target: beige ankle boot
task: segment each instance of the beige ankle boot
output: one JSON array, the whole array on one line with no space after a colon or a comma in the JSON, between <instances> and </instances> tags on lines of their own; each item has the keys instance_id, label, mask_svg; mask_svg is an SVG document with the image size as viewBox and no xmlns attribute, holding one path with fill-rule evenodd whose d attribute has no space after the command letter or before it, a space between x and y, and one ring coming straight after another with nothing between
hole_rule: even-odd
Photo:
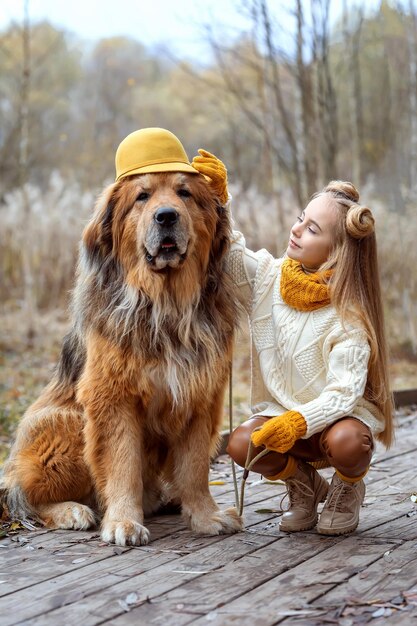
<instances>
[{"instance_id":1,"label":"beige ankle boot","mask_svg":"<svg viewBox=\"0 0 417 626\"><path fill-rule=\"evenodd\" d=\"M326 499L328 488L328 482L310 465L298 460L296 473L292 476L284 481L287 487L290 504L288 510L284 512L279 526L280 530L287 532L294 532L306 530L313 528L316 524L318 519L317 510L318 504Z\"/></svg>"},{"instance_id":2,"label":"beige ankle boot","mask_svg":"<svg viewBox=\"0 0 417 626\"><path fill-rule=\"evenodd\" d=\"M365 485L362 479L354 483L350 483L343 480L335 473L332 480L328 497L320 517L317 529L318 533L329 535L340 535L349 533L357 528L359 521L359 511L365 495Z\"/></svg>"}]
</instances>

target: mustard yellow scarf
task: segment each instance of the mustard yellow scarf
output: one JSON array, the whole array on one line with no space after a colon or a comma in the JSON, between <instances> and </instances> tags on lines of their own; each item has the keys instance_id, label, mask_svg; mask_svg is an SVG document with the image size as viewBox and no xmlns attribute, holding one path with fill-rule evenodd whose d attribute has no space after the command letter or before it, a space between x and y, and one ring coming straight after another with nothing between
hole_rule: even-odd
<instances>
[{"instance_id":1,"label":"mustard yellow scarf","mask_svg":"<svg viewBox=\"0 0 417 626\"><path fill-rule=\"evenodd\" d=\"M304 271L300 262L290 259L286 259L282 264L280 285L280 289L283 300L290 306L300 311L313 311L329 304L330 300L329 287L323 282L328 280L332 274L332 270L307 274Z\"/></svg>"}]
</instances>

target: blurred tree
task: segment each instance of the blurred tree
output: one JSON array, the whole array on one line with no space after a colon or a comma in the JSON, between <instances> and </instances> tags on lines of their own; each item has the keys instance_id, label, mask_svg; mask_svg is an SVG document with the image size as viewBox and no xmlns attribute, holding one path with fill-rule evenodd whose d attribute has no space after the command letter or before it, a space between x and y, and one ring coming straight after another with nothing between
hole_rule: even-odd
<instances>
[{"instance_id":1,"label":"blurred tree","mask_svg":"<svg viewBox=\"0 0 417 626\"><path fill-rule=\"evenodd\" d=\"M78 151L78 163L80 180L84 186L100 186L106 178L114 178L113 156L117 145L124 136L142 126L147 126L142 117L144 108L138 100L137 94L144 83L152 83L157 80L158 69L153 61L149 62L144 45L125 37L114 37L99 41L85 60L83 68L84 74L77 95L78 106L74 112L74 126L73 149Z\"/></svg>"},{"instance_id":2,"label":"blurred tree","mask_svg":"<svg viewBox=\"0 0 417 626\"><path fill-rule=\"evenodd\" d=\"M318 150L319 140L317 108L317 88L314 83L311 59L305 59L307 44L306 32L307 28L302 0L296 0L296 21L297 25L296 46L296 78L301 104L302 126L300 130L300 140L302 144L302 160L305 177L305 187L303 196L308 198L316 191L318 182L319 158Z\"/></svg>"},{"instance_id":3,"label":"blurred tree","mask_svg":"<svg viewBox=\"0 0 417 626\"><path fill-rule=\"evenodd\" d=\"M330 0L310 0L310 19L306 19L304 1L295 0L292 13L294 21L294 49L285 51L280 44L280 27L268 0L246 0L242 7L252 22L251 35L240 40L231 47L216 39L212 28L207 28L207 38L213 51L221 81L211 82L211 87L217 90L219 100L230 99L235 103L231 114L245 121L255 144L262 148L263 160L251 163L252 173L256 167L258 185L265 190L278 194L279 187L290 185L297 205L302 206L316 189L319 182L337 176L338 131L337 98L332 73L329 16ZM283 210L278 207L278 219L284 224ZM241 169L242 159L238 165L232 157L231 166ZM250 180L251 174L247 169L243 179ZM205 80L201 72L197 78ZM245 149L250 153L250 146Z\"/></svg>"},{"instance_id":4,"label":"blurred tree","mask_svg":"<svg viewBox=\"0 0 417 626\"><path fill-rule=\"evenodd\" d=\"M22 70L20 92L18 100L18 123L20 130L19 147L19 157L18 178L22 191L23 206L25 221L25 227L29 236L31 232L31 207L28 190L29 172L29 142L30 138L29 121L29 102L31 83L31 37L29 15L29 0L24 1L24 13L22 33ZM32 345L35 332L35 299L33 291L33 271L29 251L26 247L22 252L22 263L24 286L24 299L26 310L26 335L28 346Z\"/></svg>"},{"instance_id":5,"label":"blurred tree","mask_svg":"<svg viewBox=\"0 0 417 626\"><path fill-rule=\"evenodd\" d=\"M416 8L413 0L409 0L408 7L408 11L409 15L404 15L404 21L407 31L407 36L409 60L409 94L410 138L409 178L409 187L415 197L417 197L417 25Z\"/></svg>"},{"instance_id":6,"label":"blurred tree","mask_svg":"<svg viewBox=\"0 0 417 626\"><path fill-rule=\"evenodd\" d=\"M348 124L348 129L351 139L352 161L352 177L357 185L361 185L362 181L363 128L363 117L362 84L360 65L361 40L362 28L364 17L363 7L359 6L349 10L347 0L343 0L343 7L342 23L343 27L343 44L346 55L347 52L347 61L346 65L351 78L347 84L347 98L349 111Z\"/></svg>"},{"instance_id":7,"label":"blurred tree","mask_svg":"<svg viewBox=\"0 0 417 626\"><path fill-rule=\"evenodd\" d=\"M15 24L0 36L0 108L1 116L0 145L0 178L3 192L20 184L21 170L19 163L22 153L22 127L26 136L24 142L29 180L42 185L48 180L51 169L61 166L65 172L68 154L63 151L71 128L71 92L82 74L79 62L79 51L71 43L71 38L65 33L52 27L46 21L29 27ZM28 79L27 50L20 42L30 40L30 90ZM26 102L23 108L26 112L22 119L22 93L27 91Z\"/></svg>"},{"instance_id":8,"label":"blurred tree","mask_svg":"<svg viewBox=\"0 0 417 626\"><path fill-rule=\"evenodd\" d=\"M312 28L312 63L316 78L317 105L319 125L319 136L321 151L321 180L328 181L337 177L337 167L336 160L338 149L339 119L337 114L338 102L338 95L335 90L330 59L331 55L330 38L330 23L329 16L331 0L311 0Z\"/></svg>"}]
</instances>

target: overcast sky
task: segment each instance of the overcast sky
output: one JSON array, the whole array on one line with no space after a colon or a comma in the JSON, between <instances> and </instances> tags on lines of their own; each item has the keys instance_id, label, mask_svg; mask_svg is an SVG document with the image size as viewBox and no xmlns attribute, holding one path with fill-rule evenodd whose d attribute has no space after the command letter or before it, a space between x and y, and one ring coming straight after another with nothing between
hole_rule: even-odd
<instances>
[{"instance_id":1,"label":"overcast sky","mask_svg":"<svg viewBox=\"0 0 417 626\"><path fill-rule=\"evenodd\" d=\"M225 27L225 37L232 37L248 27L248 23L239 7L240 0L29 0L29 14L32 22L47 18L54 26L62 27L75 33L84 39L93 40L116 35L128 35L148 46L163 44L179 55L192 57L197 54L204 54L205 46L201 44L204 38L202 24L216 24L217 35L221 26ZM24 0L0 0L0 29L6 28L12 20L22 21ZM273 0L270 4L278 16L283 29L290 29L289 9L295 5L294 0ZM342 11L343 0L332 0L332 14L333 18ZM363 0L360 4L370 7L377 5L377 0ZM347 0L348 6L352 6L354 0Z\"/></svg>"},{"instance_id":2,"label":"overcast sky","mask_svg":"<svg viewBox=\"0 0 417 626\"><path fill-rule=\"evenodd\" d=\"M204 65L204 60L198 57L209 56L209 49L204 38L204 25L211 24L215 25L216 39L220 41L222 36L226 43L248 28L249 24L241 7L245 2L241 0L29 0L29 13L32 23L46 18L55 26L74 32L83 39L90 40L120 35L127 35L150 47L162 45L175 56L199 59ZM294 7L294 0L270 0L269 5L280 27L280 43L285 46L286 33L293 31L293 21L290 15L290 8ZM0 29L6 28L12 20L22 21L24 0L0 0ZM348 6L360 4L367 9L371 9L378 5L380 0L347 0ZM331 20L335 20L342 12L343 0L331 0Z\"/></svg>"},{"instance_id":3,"label":"overcast sky","mask_svg":"<svg viewBox=\"0 0 417 626\"><path fill-rule=\"evenodd\" d=\"M190 57L202 52L203 24L215 23L230 27L228 31L229 37L247 28L247 22L235 7L239 4L236 0L29 0L29 11L31 22L47 18L54 26L62 27L77 34L82 38L91 40L118 35L128 35L148 46L161 44L171 49L173 53ZM12 20L22 21L24 0L0 0L0 29L6 28Z\"/></svg>"}]
</instances>

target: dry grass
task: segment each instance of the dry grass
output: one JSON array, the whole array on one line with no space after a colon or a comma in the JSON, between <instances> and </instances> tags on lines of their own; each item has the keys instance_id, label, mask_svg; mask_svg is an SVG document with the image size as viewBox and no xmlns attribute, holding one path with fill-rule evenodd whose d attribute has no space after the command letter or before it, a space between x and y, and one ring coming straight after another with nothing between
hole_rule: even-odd
<instances>
[{"instance_id":1,"label":"dry grass","mask_svg":"<svg viewBox=\"0 0 417 626\"><path fill-rule=\"evenodd\" d=\"M25 297L25 284L31 284L31 294L37 309L52 309L65 302L68 290L72 287L78 245L83 227L92 211L95 193L82 193L76 184L69 185L56 173L51 178L48 188L43 191L36 187L28 186L27 193L30 203L29 215L25 209L24 197L21 188L7 195L0 207L1 228L0 233L0 300L12 306L19 305Z\"/></svg>"},{"instance_id":2,"label":"dry grass","mask_svg":"<svg viewBox=\"0 0 417 626\"><path fill-rule=\"evenodd\" d=\"M34 401L50 378L59 356L61 341L68 324L65 312L58 310L36 316L36 331L33 337L28 341L25 332L27 326L24 311L17 309L10 309L1 315L0 322L1 331L0 339L0 464L5 460L10 444L11 437L19 420L30 404Z\"/></svg>"}]
</instances>

